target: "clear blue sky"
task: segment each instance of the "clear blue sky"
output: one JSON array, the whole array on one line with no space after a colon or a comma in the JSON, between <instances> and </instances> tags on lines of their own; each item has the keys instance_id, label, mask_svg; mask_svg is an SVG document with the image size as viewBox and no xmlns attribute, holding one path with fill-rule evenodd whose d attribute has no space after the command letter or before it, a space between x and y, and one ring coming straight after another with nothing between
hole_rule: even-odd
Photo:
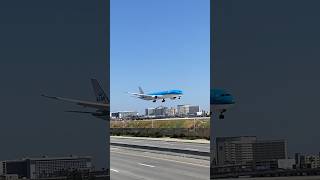
<instances>
[{"instance_id":1,"label":"clear blue sky","mask_svg":"<svg viewBox=\"0 0 320 180\"><path fill-rule=\"evenodd\" d=\"M210 68L210 56L209 52L210 46L210 28L209 24L210 18L209 0L129 0L111 0L111 60L110 71L111 85L110 89L111 107L111 111L126 110L132 110L143 112L146 107L156 107L160 105L169 106L175 106L179 104L189 104L200 105L201 109L209 110ZM134 98L124 92L138 92L138 86L142 86L145 92L159 91L173 89L180 89L184 91L185 95L181 100L174 101L168 100L164 103L159 102L155 103Z\"/></svg>"}]
</instances>

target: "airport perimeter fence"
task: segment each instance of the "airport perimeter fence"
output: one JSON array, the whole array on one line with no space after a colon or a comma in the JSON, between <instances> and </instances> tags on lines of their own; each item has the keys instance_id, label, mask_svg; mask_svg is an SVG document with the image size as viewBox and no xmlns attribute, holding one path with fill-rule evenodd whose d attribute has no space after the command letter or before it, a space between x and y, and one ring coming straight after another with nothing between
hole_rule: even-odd
<instances>
[{"instance_id":1,"label":"airport perimeter fence","mask_svg":"<svg viewBox=\"0 0 320 180\"><path fill-rule=\"evenodd\" d=\"M146 137L169 137L175 138L196 139L210 139L210 128L111 128L111 135L116 136L125 136Z\"/></svg>"}]
</instances>

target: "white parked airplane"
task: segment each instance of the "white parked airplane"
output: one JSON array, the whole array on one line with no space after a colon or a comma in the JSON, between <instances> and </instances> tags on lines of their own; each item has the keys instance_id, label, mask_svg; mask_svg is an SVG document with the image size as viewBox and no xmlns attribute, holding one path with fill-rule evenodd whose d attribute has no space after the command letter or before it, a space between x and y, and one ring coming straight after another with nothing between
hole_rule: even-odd
<instances>
[{"instance_id":1,"label":"white parked airplane","mask_svg":"<svg viewBox=\"0 0 320 180\"><path fill-rule=\"evenodd\" d=\"M109 100L105 93L101 87L99 83L96 79L91 79L91 81L96 98L96 102L89 101L85 101L73 99L52 96L42 95L44 97L62 101L73 103L81 106L91 108L96 110L95 112L89 111L65 111L68 112L81 113L85 113L90 114L98 118L105 119L103 120L108 120L110 114L108 109L110 104Z\"/></svg>"},{"instance_id":2,"label":"white parked airplane","mask_svg":"<svg viewBox=\"0 0 320 180\"><path fill-rule=\"evenodd\" d=\"M156 102L158 100L162 99L162 102L165 102L165 99L168 98L172 99L173 100L177 98L180 99L183 94L181 90L171 90L158 92L145 94L141 87L139 87L139 93L130 93L129 91L129 94L133 95L138 98L145 100L153 100L151 101Z\"/></svg>"}]
</instances>

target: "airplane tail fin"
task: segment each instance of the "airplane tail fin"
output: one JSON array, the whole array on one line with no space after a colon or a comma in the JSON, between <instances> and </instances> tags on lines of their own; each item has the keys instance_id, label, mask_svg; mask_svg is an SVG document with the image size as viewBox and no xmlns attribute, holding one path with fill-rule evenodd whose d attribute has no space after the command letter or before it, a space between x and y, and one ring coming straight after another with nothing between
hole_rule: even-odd
<instances>
[{"instance_id":1,"label":"airplane tail fin","mask_svg":"<svg viewBox=\"0 0 320 180\"><path fill-rule=\"evenodd\" d=\"M140 86L139 88L139 92L140 94L144 94L144 92Z\"/></svg>"},{"instance_id":2,"label":"airplane tail fin","mask_svg":"<svg viewBox=\"0 0 320 180\"><path fill-rule=\"evenodd\" d=\"M109 100L105 93L101 87L99 83L96 79L91 79L92 86L96 97L96 101L100 103L108 104L109 102Z\"/></svg>"}]
</instances>

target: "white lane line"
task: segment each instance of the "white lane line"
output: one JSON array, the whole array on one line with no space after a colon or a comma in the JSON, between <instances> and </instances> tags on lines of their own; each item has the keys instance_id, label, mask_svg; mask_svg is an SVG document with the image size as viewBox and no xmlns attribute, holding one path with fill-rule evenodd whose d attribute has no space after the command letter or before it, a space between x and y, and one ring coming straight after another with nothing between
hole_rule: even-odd
<instances>
[{"instance_id":1,"label":"white lane line","mask_svg":"<svg viewBox=\"0 0 320 180\"><path fill-rule=\"evenodd\" d=\"M141 163L138 163L139 165L149 167L154 168L155 166Z\"/></svg>"},{"instance_id":2,"label":"white lane line","mask_svg":"<svg viewBox=\"0 0 320 180\"><path fill-rule=\"evenodd\" d=\"M112 151L110 152L121 154L132 156L141 157L147 158L160 160L172 162L178 163L191 165L193 166L204 167L209 168L210 166L211 165L207 166L209 165L199 164L193 163L182 161L175 160L164 158L152 157L154 156L139 155L130 153L126 153L117 151Z\"/></svg>"},{"instance_id":3,"label":"white lane line","mask_svg":"<svg viewBox=\"0 0 320 180\"><path fill-rule=\"evenodd\" d=\"M186 150L195 151L199 151L199 149L187 148L183 149Z\"/></svg>"},{"instance_id":4,"label":"white lane line","mask_svg":"<svg viewBox=\"0 0 320 180\"><path fill-rule=\"evenodd\" d=\"M111 171L119 173L119 171L115 169L110 169Z\"/></svg>"}]
</instances>

